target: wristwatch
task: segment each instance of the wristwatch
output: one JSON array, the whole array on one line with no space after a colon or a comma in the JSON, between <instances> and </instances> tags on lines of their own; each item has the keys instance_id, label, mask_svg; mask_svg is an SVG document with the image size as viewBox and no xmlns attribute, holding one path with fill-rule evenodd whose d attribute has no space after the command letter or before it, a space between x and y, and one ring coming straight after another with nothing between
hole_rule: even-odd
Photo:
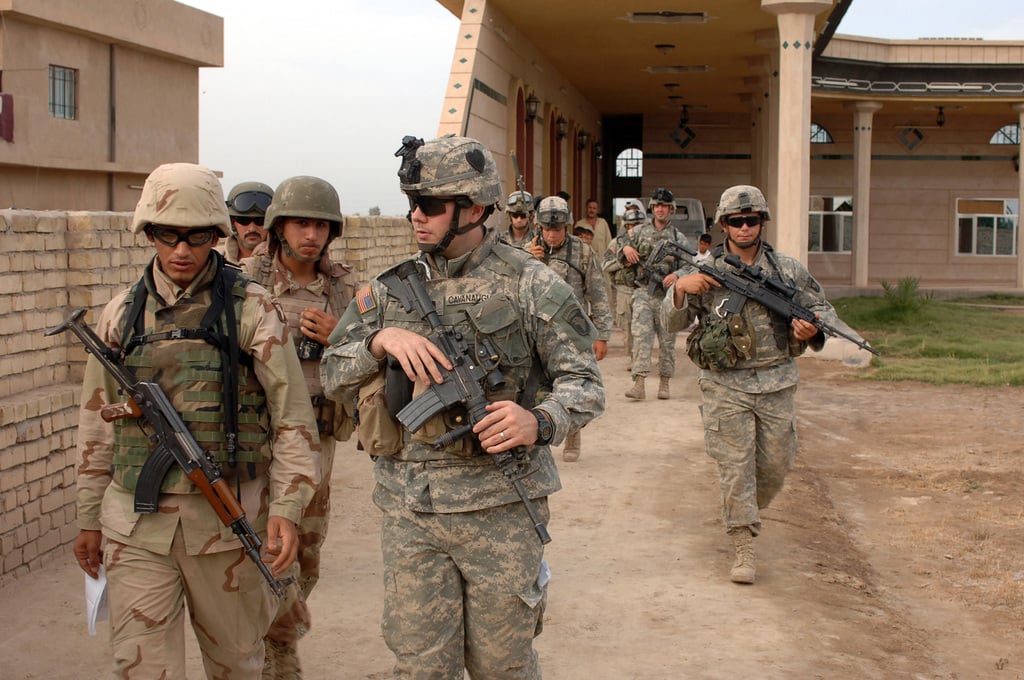
<instances>
[{"instance_id":1,"label":"wristwatch","mask_svg":"<svg viewBox=\"0 0 1024 680\"><path fill-rule=\"evenodd\" d=\"M538 424L536 445L546 445L550 443L553 437L553 427L546 414L540 409L535 408L530 410L537 420Z\"/></svg>"}]
</instances>

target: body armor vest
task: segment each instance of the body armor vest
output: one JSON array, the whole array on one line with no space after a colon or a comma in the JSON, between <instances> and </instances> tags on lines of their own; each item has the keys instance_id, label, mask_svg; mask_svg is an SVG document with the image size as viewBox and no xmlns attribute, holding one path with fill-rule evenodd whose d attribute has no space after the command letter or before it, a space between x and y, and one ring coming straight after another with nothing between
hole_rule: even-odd
<instances>
[{"instance_id":1,"label":"body armor vest","mask_svg":"<svg viewBox=\"0 0 1024 680\"><path fill-rule=\"evenodd\" d=\"M138 305L139 295L145 299L138 321L127 313L122 334L123 360L126 367L140 379L158 382L200 446L223 466L227 480L239 475L241 482L261 477L270 461L269 435L270 426L263 389L256 379L248 355L241 353L238 369L237 403L238 439L233 461L229 461L225 431L225 385L223 363L225 354L217 343L237 342L238 327L228 333L223 305L215 302L214 291L222 285L223 267L214 267L209 282L194 294L167 308L155 291L150 268L125 300L129 311ZM113 479L130 491L135 491L139 473L150 453L151 445L142 420L125 419L114 422L115 448L113 460ZM196 488L179 467L173 466L161 484L161 493L197 493ZM233 304L233 318L240 317L247 279L236 273L227 303ZM227 462L242 464L234 467L222 464Z\"/></svg>"}]
</instances>

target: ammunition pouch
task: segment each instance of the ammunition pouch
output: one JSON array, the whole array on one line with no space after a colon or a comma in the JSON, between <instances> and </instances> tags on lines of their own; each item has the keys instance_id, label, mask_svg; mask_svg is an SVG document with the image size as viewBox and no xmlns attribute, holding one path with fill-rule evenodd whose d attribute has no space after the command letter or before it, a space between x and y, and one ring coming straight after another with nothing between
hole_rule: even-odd
<instances>
[{"instance_id":1,"label":"ammunition pouch","mask_svg":"<svg viewBox=\"0 0 1024 680\"><path fill-rule=\"evenodd\" d=\"M371 456L391 456L399 452L403 446L403 431L401 425L394 419L386 402L386 370L382 369L360 387L357 398L358 422L356 428L358 440L362 448Z\"/></svg>"},{"instance_id":2,"label":"ammunition pouch","mask_svg":"<svg viewBox=\"0 0 1024 680\"><path fill-rule=\"evenodd\" d=\"M413 399L413 384L406 375L399 362L388 354L382 376L383 384L383 399L389 413L393 418Z\"/></svg>"},{"instance_id":3,"label":"ammunition pouch","mask_svg":"<svg viewBox=\"0 0 1024 680\"><path fill-rule=\"evenodd\" d=\"M687 354L691 360L702 369L719 370L734 368L741 359L750 359L755 340L748 329L742 314L728 314L724 317L714 317L709 321L702 317L696 329L687 337L686 346Z\"/></svg>"}]
</instances>

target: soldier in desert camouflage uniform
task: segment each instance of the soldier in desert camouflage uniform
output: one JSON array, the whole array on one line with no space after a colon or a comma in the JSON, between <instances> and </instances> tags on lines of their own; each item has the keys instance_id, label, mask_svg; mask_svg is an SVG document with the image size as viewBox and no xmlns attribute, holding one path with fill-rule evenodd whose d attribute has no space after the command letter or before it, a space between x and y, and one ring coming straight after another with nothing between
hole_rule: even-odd
<instances>
[{"instance_id":1,"label":"soldier in desert camouflage uniform","mask_svg":"<svg viewBox=\"0 0 1024 680\"><path fill-rule=\"evenodd\" d=\"M648 204L654 219L634 229L622 245L616 257L621 265L635 267L634 286L632 301L633 315L631 322L632 346L631 369L635 384L624 394L629 399L645 400L645 380L650 370L654 343L657 337L659 348L659 372L660 380L657 399L670 399L669 382L675 371L675 333L667 331L660 320L660 305L665 292L678 279L678 258L670 257L649 269L647 259L662 240L672 240L690 246L689 239L671 224L671 216L675 208L673 193L663 188L656 188ZM654 279L654 293L649 291L648 283Z\"/></svg>"},{"instance_id":2,"label":"soldier in desert camouflage uniform","mask_svg":"<svg viewBox=\"0 0 1024 680\"><path fill-rule=\"evenodd\" d=\"M416 432L403 432L378 395L410 389L415 396L429 384L442 382L440 367L452 368L442 351L426 337L430 327L418 314L406 312L377 279L359 291L335 330L320 366L325 392L344 402L359 393L359 437L365 449L376 455L374 502L384 513L382 535L385 590L383 638L396 656L394 678L425 680L462 680L465 671L478 680L538 680L542 675L532 640L541 631L548 572L542 544L516 492L488 455L524 447L534 473L521 481L543 519L548 517L547 496L561 487L549 447L602 412L605 394L591 348L596 335L567 283L527 253L507 244L483 224L502 196L499 174L489 151L474 139L450 136L426 142L407 136L397 154L403 158L399 174L402 189L409 198L415 237L422 252L415 260L425 273L425 287L444 325L456 329L471 343L489 340L497 354L504 385L487 385L488 415L475 424L473 434L437 451L431 442L457 426L458 407L436 415ZM401 402L390 405L395 414Z\"/></svg>"},{"instance_id":3,"label":"soldier in desert camouflage uniform","mask_svg":"<svg viewBox=\"0 0 1024 680\"><path fill-rule=\"evenodd\" d=\"M688 354L702 369L699 376L707 453L717 462L725 528L734 541L735 559L730 576L732 582L750 584L755 578L753 538L761 532L760 509L766 508L781 489L797 450L794 402L799 373L794 358L809 348L820 351L826 338L813 324L797 319L788 322L752 300L747 299L739 313L720 315L726 301L733 293L712 278L698 272L680 277L661 305L666 326L678 331L698 317L699 324L687 341ZM826 299L822 288L799 261L776 252L762 237L765 223L771 218L764 196L756 187L741 185L728 188L721 197L715 219L725 233L725 243L712 249L706 264L722 270L730 270L723 257L735 253L744 263L759 266L769 275L778 275L798 290L794 300L831 324L837 323L835 312Z\"/></svg>"},{"instance_id":4,"label":"soldier in desert camouflage uniform","mask_svg":"<svg viewBox=\"0 0 1024 680\"><path fill-rule=\"evenodd\" d=\"M597 360L601 361L607 355L607 342L611 333L612 318L604 278L595 253L582 239L566 233L571 220L569 207L561 197L553 196L544 199L539 206L537 220L542 232L528 251L551 268L572 287L577 300L597 330L597 339L592 346ZM581 454L581 431L575 430L567 435L563 451L563 461L576 462Z\"/></svg>"},{"instance_id":5,"label":"soldier in desert camouflage uniform","mask_svg":"<svg viewBox=\"0 0 1024 680\"><path fill-rule=\"evenodd\" d=\"M328 253L329 243L341 234L343 220L338 193L330 183L317 177L299 176L284 180L277 188L266 213L267 249L262 253L242 261L242 271L271 292L284 311L292 337L295 342L319 429L321 452L321 483L299 522L298 581L288 589L266 639L267 652L262 680L298 680L302 678L296 643L309 629L311 620L306 602L319 577L320 551L326 537L330 512L331 479L336 441L348 440L352 431L351 409L326 398L320 382L319 363L327 338L351 300L356 286L356 277L348 265L332 261Z\"/></svg>"},{"instance_id":6,"label":"soldier in desert camouflage uniform","mask_svg":"<svg viewBox=\"0 0 1024 680\"><path fill-rule=\"evenodd\" d=\"M140 379L157 380L201 446L220 464L229 487L235 490L251 524L263 537L275 576L284 573L295 560L298 543L295 525L313 494L319 475L319 448L313 435L316 426L299 364L283 315L265 290L228 266L213 247L232 232L220 184L211 170L179 162L158 167L148 176L132 221L132 232L144 232L157 251L140 281L107 304L97 324L97 334ZM185 678L184 620L186 602L208 677L259 680L263 665L264 639L278 602L260 572L245 556L241 544L179 467L171 467L162 484L157 513L134 513L134 494L140 470L153 448L144 423L130 417L107 424L101 417L101 407L123 401L114 381L91 356L86 365L78 442L78 536L73 549L83 571L96 578L101 558L107 571L114 678ZM237 441L234 452L225 443Z\"/></svg>"},{"instance_id":7,"label":"soldier in desert camouflage uniform","mask_svg":"<svg viewBox=\"0 0 1024 680\"><path fill-rule=\"evenodd\" d=\"M512 245L519 247L526 247L535 236L534 223L534 199L530 193L523 191L516 191L508 196L506 203L506 213L509 218L509 225L503 236L506 241Z\"/></svg>"},{"instance_id":8,"label":"soldier in desert camouflage uniform","mask_svg":"<svg viewBox=\"0 0 1024 680\"><path fill-rule=\"evenodd\" d=\"M243 182L233 187L229 193L227 201L228 212L231 217L232 235L218 244L217 250L231 263L239 263L242 259L252 256L255 249L265 242L266 232L264 227L265 213L272 200L273 190L268 185L258 182Z\"/></svg>"},{"instance_id":9,"label":"soldier in desert camouflage uniform","mask_svg":"<svg viewBox=\"0 0 1024 680\"><path fill-rule=\"evenodd\" d=\"M604 254L602 266L617 291L615 313L616 325L623 331L626 354L629 358L628 367L632 371L632 338L631 325L633 310L632 300L638 266L626 264L620 259L619 254L623 246L630 243L635 228L647 221L642 205L638 203L627 203L622 222L623 231L612 240Z\"/></svg>"}]
</instances>

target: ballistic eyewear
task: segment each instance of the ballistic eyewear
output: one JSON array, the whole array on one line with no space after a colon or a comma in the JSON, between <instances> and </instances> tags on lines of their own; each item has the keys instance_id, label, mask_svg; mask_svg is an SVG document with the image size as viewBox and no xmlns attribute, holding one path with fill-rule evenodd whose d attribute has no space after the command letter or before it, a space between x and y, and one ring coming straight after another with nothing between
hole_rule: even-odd
<instances>
[{"instance_id":1,"label":"ballistic eyewear","mask_svg":"<svg viewBox=\"0 0 1024 680\"><path fill-rule=\"evenodd\" d=\"M263 192L255 191L246 191L240 193L227 203L228 207L242 213L250 212L256 210L264 214L272 201L272 196Z\"/></svg>"},{"instance_id":2,"label":"ballistic eyewear","mask_svg":"<svg viewBox=\"0 0 1024 680\"><path fill-rule=\"evenodd\" d=\"M232 216L232 220L239 225L247 227L254 223L259 227L263 227L265 222L264 216L255 217L243 216Z\"/></svg>"},{"instance_id":3,"label":"ballistic eyewear","mask_svg":"<svg viewBox=\"0 0 1024 680\"><path fill-rule=\"evenodd\" d=\"M528 214L524 212L511 212L509 214L510 218L515 219L524 219L528 217Z\"/></svg>"},{"instance_id":4,"label":"ballistic eyewear","mask_svg":"<svg viewBox=\"0 0 1024 680\"><path fill-rule=\"evenodd\" d=\"M426 216L431 217L443 214L447 208L447 204L455 201L455 198L440 198L432 196L415 196L409 195L408 197L410 208L410 213L415 211L417 207Z\"/></svg>"},{"instance_id":5,"label":"ballistic eyewear","mask_svg":"<svg viewBox=\"0 0 1024 680\"><path fill-rule=\"evenodd\" d=\"M175 248L179 243L184 242L191 247L198 247L209 243L217 234L217 227L209 227L181 231L177 229L150 224L147 231L158 241L168 247Z\"/></svg>"},{"instance_id":6,"label":"ballistic eyewear","mask_svg":"<svg viewBox=\"0 0 1024 680\"><path fill-rule=\"evenodd\" d=\"M730 226L736 228L740 228L744 226L752 227L761 225L762 219L760 215L737 215L737 216L726 217L726 223Z\"/></svg>"}]
</instances>

